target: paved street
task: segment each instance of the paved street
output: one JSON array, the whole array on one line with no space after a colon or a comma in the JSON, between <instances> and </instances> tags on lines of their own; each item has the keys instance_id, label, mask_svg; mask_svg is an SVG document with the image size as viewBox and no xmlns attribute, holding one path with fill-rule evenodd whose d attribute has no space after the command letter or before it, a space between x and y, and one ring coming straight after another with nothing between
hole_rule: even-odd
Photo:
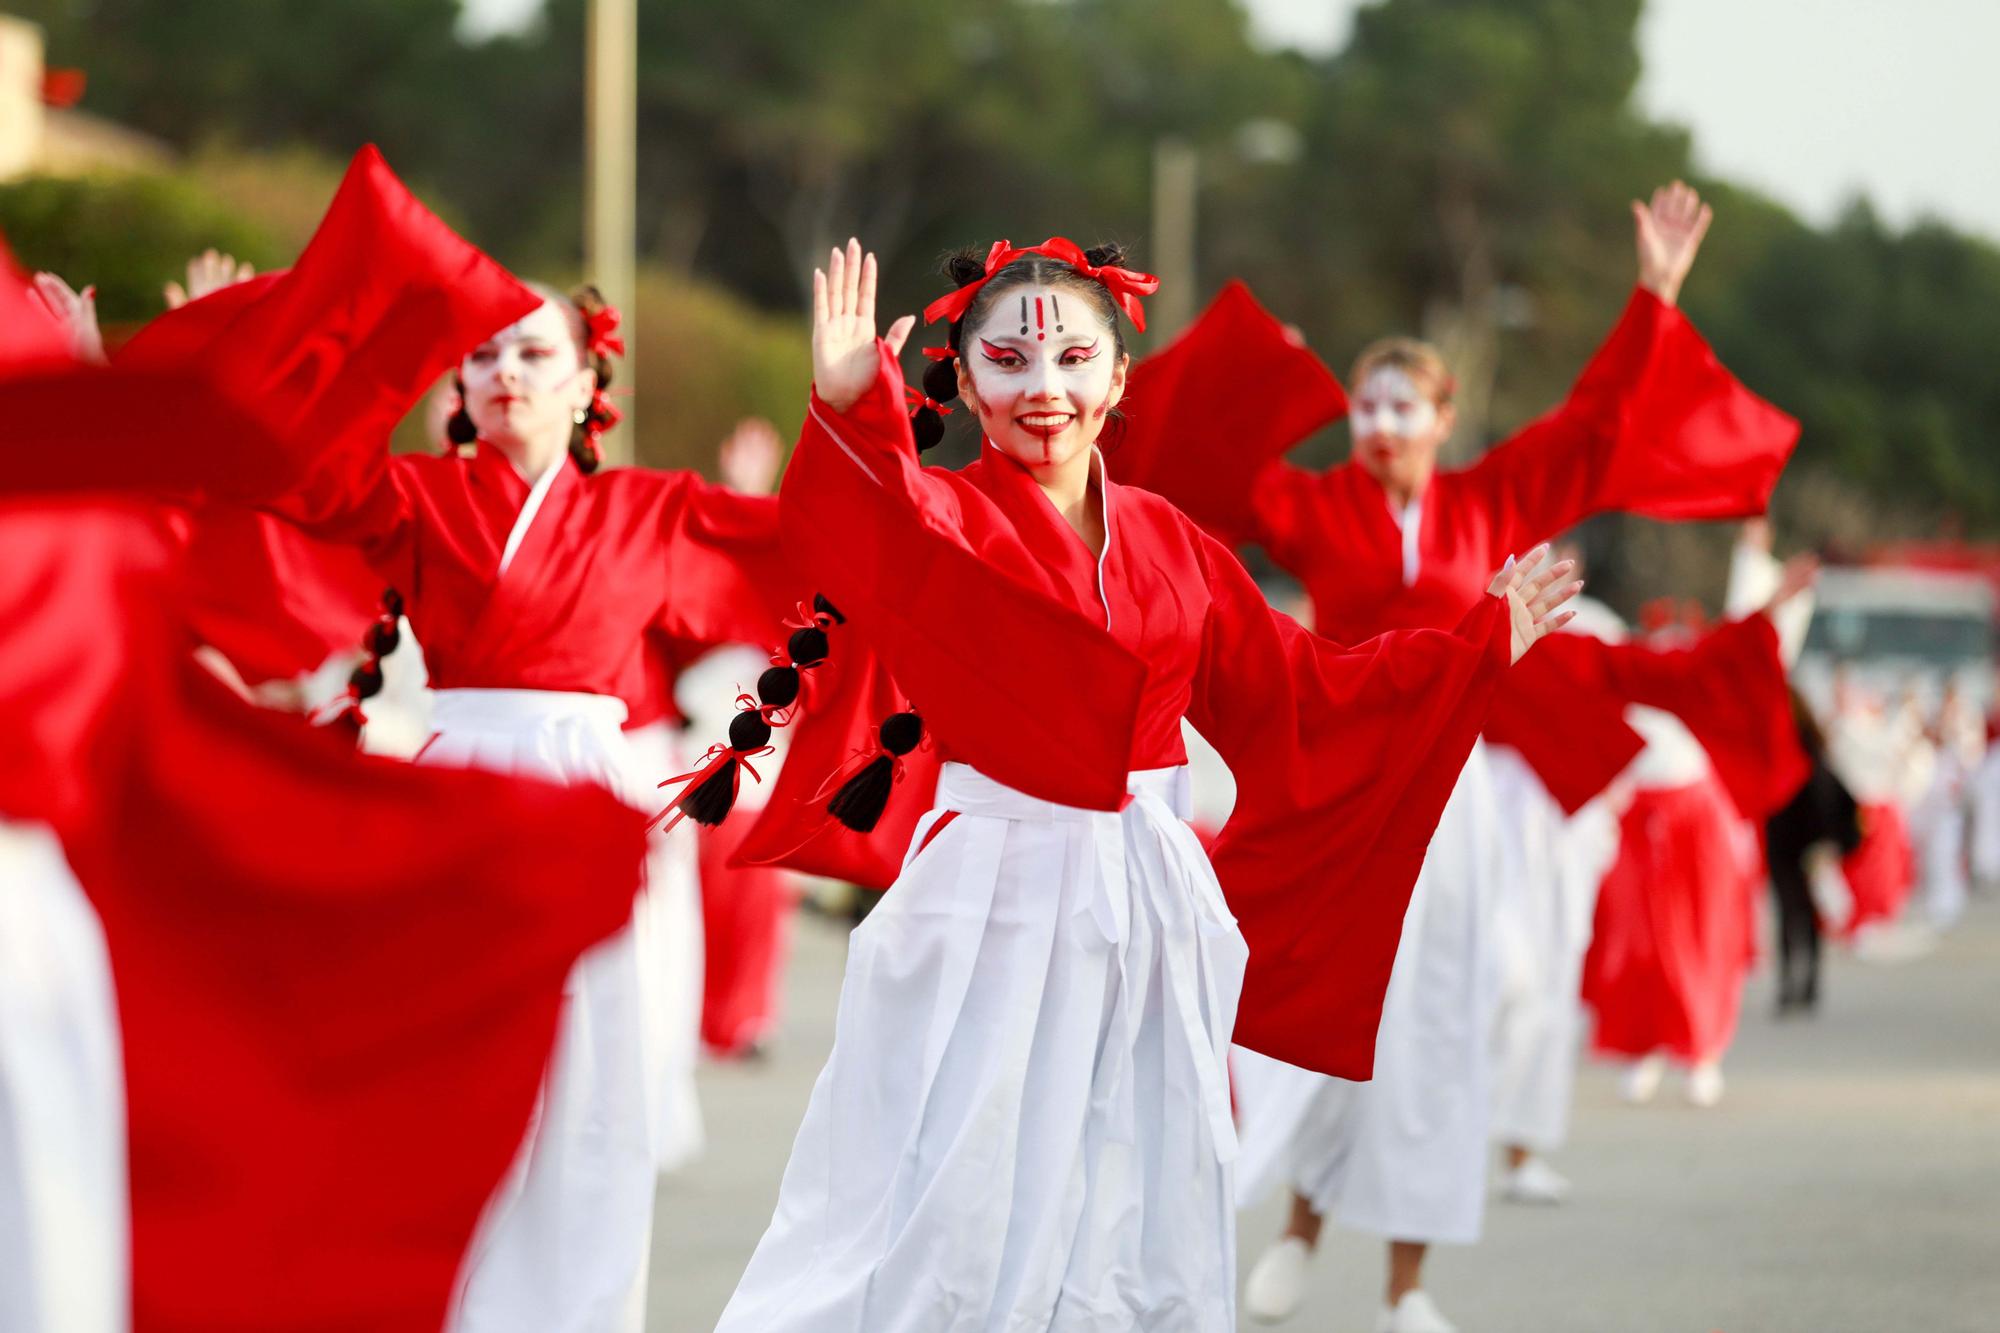
<instances>
[{"instance_id":1,"label":"paved street","mask_svg":"<svg viewBox=\"0 0 2000 1333\"><path fill-rule=\"evenodd\" d=\"M1932 953L1887 965L1834 956L1819 1018L1778 1024L1769 1015L1769 975L1753 978L1721 1108L1706 1113L1686 1107L1673 1081L1652 1108L1621 1107L1612 1069L1588 1067L1579 1089L1574 1142L1558 1163L1577 1182L1577 1199L1559 1210L1493 1206L1482 1245L1436 1254L1431 1289L1466 1333L1989 1333L2000 1330L2000 903L1986 900ZM842 931L815 917L801 921L784 1043L766 1066L707 1070L703 1090L711 1143L704 1160L663 1186L655 1238L650 1330L708 1333L768 1217L790 1141L829 1040L843 951ZM1359 1235L1331 1231L1306 1309L1285 1328L1320 1333L1370 1333L1380 1277L1380 1246ZM1243 1215L1242 1248L1246 1265L1279 1226L1274 1202Z\"/></svg>"}]
</instances>

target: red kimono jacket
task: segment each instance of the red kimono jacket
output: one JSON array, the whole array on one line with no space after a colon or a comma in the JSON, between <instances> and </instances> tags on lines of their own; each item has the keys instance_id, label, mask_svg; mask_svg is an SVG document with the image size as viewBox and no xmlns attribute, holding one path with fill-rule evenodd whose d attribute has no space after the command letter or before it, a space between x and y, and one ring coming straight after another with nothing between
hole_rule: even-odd
<instances>
[{"instance_id":1,"label":"red kimono jacket","mask_svg":"<svg viewBox=\"0 0 2000 1333\"><path fill-rule=\"evenodd\" d=\"M455 234L404 190L372 148L358 155L317 233L291 269L219 292L158 319L126 346L121 367L174 369L210 378L244 403L279 446L277 476L252 486L218 468L209 479L211 496L256 505L319 539L358 548L380 581L402 592L435 687L521 688L596 693L639 702L651 696L644 645L649 633L698 644L764 639L785 580L777 538L775 498L741 496L688 474L624 468L587 477L565 460L504 577L500 557L531 488L496 450L481 444L474 457L390 456L383 443L409 406L477 341L537 307L541 299Z\"/></svg>"},{"instance_id":2,"label":"red kimono jacket","mask_svg":"<svg viewBox=\"0 0 2000 1333\"><path fill-rule=\"evenodd\" d=\"M1452 633L1421 629L1342 649L1270 609L1235 557L1157 495L1105 481L1106 549L1094 557L1021 467L992 448L960 472L918 466L896 361L882 345L879 376L867 396L842 414L815 398L781 491L786 533L799 565L877 651L924 717L940 752L1043 799L1101 810L1121 808L1128 771L1184 763L1183 716L1219 748L1238 779L1238 803L1213 855L1218 877L1251 950L1236 1039L1292 1063L1358 1079L1369 1075L1380 1008L1416 869L1508 655L1508 624L1499 601L1484 598ZM774 799L767 820L817 813ZM785 773L802 768L795 748Z\"/></svg>"},{"instance_id":3,"label":"red kimono jacket","mask_svg":"<svg viewBox=\"0 0 2000 1333\"><path fill-rule=\"evenodd\" d=\"M1199 474L1187 463L1154 472L1163 481L1205 475L1206 483L1168 491L1169 498L1237 540L1255 541L1304 584L1320 634L1347 643L1387 629L1450 626L1479 598L1501 562L1595 514L1621 510L1663 520L1742 518L1761 513L1797 438L1798 424L1735 381L1681 313L1640 289L1563 404L1491 450L1470 468L1436 472L1410 515L1395 514L1382 487L1355 461L1315 474L1278 459L1298 435L1240 426L1212 404L1246 402L1198 356L1202 347L1221 340L1239 357L1277 364L1303 355L1254 304L1222 300L1200 322L1216 324L1135 368L1128 400L1135 428L1145 429L1157 400L1177 400L1213 428L1191 431L1185 448L1209 467ZM1536 725L1514 725L1508 736L1571 810L1602 789L1642 746L1621 717L1625 698L1588 692L1618 677L1607 669L1576 677L1564 669L1588 648L1531 653L1502 689L1495 714L1526 721L1518 697L1565 698L1567 707ZM1301 420L1324 422L1337 402L1309 378L1294 375L1267 397L1283 406L1295 399L1315 405ZM1777 713L1789 713L1776 656L1740 685ZM1754 787L1754 777L1738 773L1731 791ZM1143 461L1159 452L1147 444L1134 452ZM1693 700L1709 693L1691 684Z\"/></svg>"}]
</instances>

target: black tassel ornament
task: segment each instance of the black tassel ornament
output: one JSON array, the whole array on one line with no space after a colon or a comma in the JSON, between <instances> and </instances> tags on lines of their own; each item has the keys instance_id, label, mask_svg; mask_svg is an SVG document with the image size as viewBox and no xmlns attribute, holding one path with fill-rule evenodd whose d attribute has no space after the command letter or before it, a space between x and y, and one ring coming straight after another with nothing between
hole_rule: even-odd
<instances>
[{"instance_id":1,"label":"black tassel ornament","mask_svg":"<svg viewBox=\"0 0 2000 1333\"><path fill-rule=\"evenodd\" d=\"M728 741L711 746L698 769L664 780L661 789L683 782L688 784L654 821L668 832L685 817L710 828L721 824L733 809L744 770L761 783L761 776L750 761L773 752L772 729L789 725L803 690L802 673L823 664L830 651L829 630L845 620L826 598L816 594L810 614L801 609L803 622L793 631L782 654L773 656L773 664L759 675L756 695L740 694L736 702L740 711L730 724Z\"/></svg>"},{"instance_id":2,"label":"black tassel ornament","mask_svg":"<svg viewBox=\"0 0 2000 1333\"><path fill-rule=\"evenodd\" d=\"M872 832L885 812L889 796L902 772L901 759L919 746L925 737L921 717L913 711L903 711L888 717L878 729L879 753L842 784L827 806L828 813L848 829L862 833Z\"/></svg>"}]
</instances>

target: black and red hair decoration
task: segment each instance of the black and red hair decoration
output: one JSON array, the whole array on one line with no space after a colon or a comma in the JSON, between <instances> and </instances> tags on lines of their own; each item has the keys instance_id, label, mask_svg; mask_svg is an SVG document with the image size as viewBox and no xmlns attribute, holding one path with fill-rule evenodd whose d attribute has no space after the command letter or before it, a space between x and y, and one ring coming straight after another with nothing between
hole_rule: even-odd
<instances>
[{"instance_id":1,"label":"black and red hair decoration","mask_svg":"<svg viewBox=\"0 0 2000 1333\"><path fill-rule=\"evenodd\" d=\"M755 695L740 693L737 699L738 714L730 722L728 740L711 746L696 769L659 782L661 789L685 782L686 786L653 821L668 832L685 817L710 828L720 824L733 809L744 770L756 781L763 781L752 761L774 752L771 740L774 729L791 725L806 690L806 674L824 663L831 650L830 632L845 621L843 615L823 596L816 594L810 608L803 606L784 647L771 656L771 665L759 675Z\"/></svg>"},{"instance_id":2,"label":"black and red hair decoration","mask_svg":"<svg viewBox=\"0 0 2000 1333\"><path fill-rule=\"evenodd\" d=\"M1009 265L1031 255L1039 255L1069 266L1081 275L1104 286L1138 331L1146 329L1141 298L1156 293L1161 283L1158 277L1115 265L1092 265L1081 247L1066 238L1052 237L1037 246L1015 247L1005 240L994 241L987 255L982 276L931 303L923 312L926 324L944 320L954 322L962 318L984 286Z\"/></svg>"}]
</instances>

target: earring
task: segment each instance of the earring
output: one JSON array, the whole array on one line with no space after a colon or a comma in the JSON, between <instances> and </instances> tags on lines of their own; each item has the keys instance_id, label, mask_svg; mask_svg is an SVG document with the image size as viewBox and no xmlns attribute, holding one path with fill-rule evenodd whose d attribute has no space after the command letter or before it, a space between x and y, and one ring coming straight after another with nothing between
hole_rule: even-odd
<instances>
[{"instance_id":1,"label":"earring","mask_svg":"<svg viewBox=\"0 0 2000 1333\"><path fill-rule=\"evenodd\" d=\"M584 408L577 408L573 414L573 421L575 425L580 426L586 424L588 417L588 410Z\"/></svg>"}]
</instances>

